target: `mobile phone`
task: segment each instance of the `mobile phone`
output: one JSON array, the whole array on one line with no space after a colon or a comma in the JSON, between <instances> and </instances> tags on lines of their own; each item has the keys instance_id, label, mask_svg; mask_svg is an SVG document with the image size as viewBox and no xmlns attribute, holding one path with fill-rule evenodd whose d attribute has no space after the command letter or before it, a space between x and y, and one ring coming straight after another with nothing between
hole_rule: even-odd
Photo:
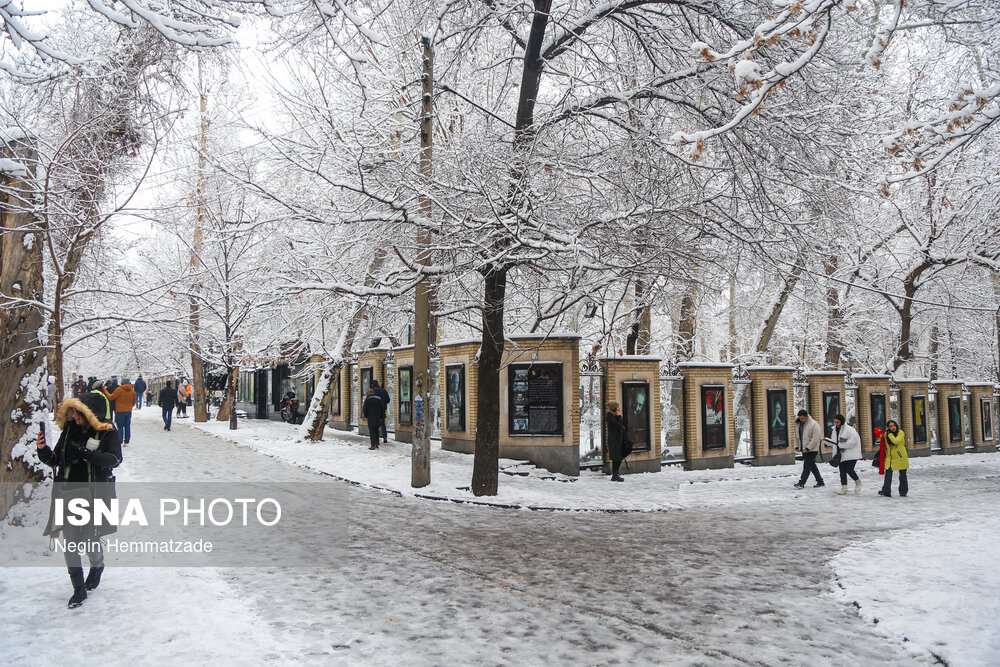
<instances>
[{"instance_id":1,"label":"mobile phone","mask_svg":"<svg viewBox=\"0 0 1000 667\"><path fill-rule=\"evenodd\" d=\"M45 436L45 424L44 422L40 422L40 428L41 434L43 435L43 439Z\"/></svg>"}]
</instances>

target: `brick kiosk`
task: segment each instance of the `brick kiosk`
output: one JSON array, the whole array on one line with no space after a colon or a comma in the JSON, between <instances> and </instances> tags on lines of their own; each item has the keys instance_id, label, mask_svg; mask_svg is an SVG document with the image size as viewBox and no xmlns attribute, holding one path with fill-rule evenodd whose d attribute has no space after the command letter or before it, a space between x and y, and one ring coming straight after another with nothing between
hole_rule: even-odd
<instances>
[{"instance_id":1,"label":"brick kiosk","mask_svg":"<svg viewBox=\"0 0 1000 667\"><path fill-rule=\"evenodd\" d=\"M995 417L994 412L995 408L993 395L994 387L992 383L965 383L970 393L969 404L970 432L973 452L979 453L996 452L997 448L993 433L994 429L993 421Z\"/></svg>"},{"instance_id":2,"label":"brick kiosk","mask_svg":"<svg viewBox=\"0 0 1000 667\"><path fill-rule=\"evenodd\" d=\"M390 409L395 411L395 440L399 442L412 443L413 437L413 406L414 390L413 375L414 353L413 345L407 345L393 348L395 381Z\"/></svg>"},{"instance_id":3,"label":"brick kiosk","mask_svg":"<svg viewBox=\"0 0 1000 667\"><path fill-rule=\"evenodd\" d=\"M823 430L824 439L831 437L832 420L836 413L844 414L844 401L846 372L841 371L813 371L804 374L808 384L808 409L812 417L819 422ZM821 447L821 459L827 460L834 454L834 448L825 443ZM836 394L836 410L829 402Z\"/></svg>"},{"instance_id":4,"label":"brick kiosk","mask_svg":"<svg viewBox=\"0 0 1000 667\"><path fill-rule=\"evenodd\" d=\"M525 460L550 471L575 476L579 474L579 336L575 334L547 336L511 336L506 343L500 371L500 397L499 453L502 458ZM441 376L442 450L474 454L476 429L478 425L478 366L472 363L480 346L480 340L445 343L439 345ZM449 367L452 371L452 388L460 373L464 374L466 408L463 426L458 420L459 414L453 410L449 420L449 396Z\"/></svg>"},{"instance_id":5,"label":"brick kiosk","mask_svg":"<svg viewBox=\"0 0 1000 667\"><path fill-rule=\"evenodd\" d=\"M899 387L900 427L905 433L907 453L909 458L931 456L931 438L929 400L929 381L925 378L916 379L896 380Z\"/></svg>"},{"instance_id":6,"label":"brick kiosk","mask_svg":"<svg viewBox=\"0 0 1000 667\"><path fill-rule=\"evenodd\" d=\"M734 426L732 392L732 364L686 362L677 364L683 380L683 409L685 470L696 470L734 468L735 431ZM721 424L717 422L721 413Z\"/></svg>"},{"instance_id":7,"label":"brick kiosk","mask_svg":"<svg viewBox=\"0 0 1000 667\"><path fill-rule=\"evenodd\" d=\"M389 348L376 348L367 350L359 354L358 363L358 386L352 386L352 391L357 391L359 396L358 433L362 435L369 435L367 420L359 413L366 397L363 389L366 377L378 381L380 386L385 386L384 369L384 362Z\"/></svg>"},{"instance_id":8,"label":"brick kiosk","mask_svg":"<svg viewBox=\"0 0 1000 667\"><path fill-rule=\"evenodd\" d=\"M351 391L350 368L349 363L342 363L334 372L333 382L337 383L338 391L330 397L329 415L328 420L331 427L337 430L346 431L351 431Z\"/></svg>"},{"instance_id":9,"label":"brick kiosk","mask_svg":"<svg viewBox=\"0 0 1000 667\"><path fill-rule=\"evenodd\" d=\"M886 375L861 375L855 374L854 378L858 388L856 411L856 422L862 445L862 455L864 459L870 459L874 457L880 446L874 437L874 429L878 428L885 432L885 426L889 418L890 377ZM881 414L876 413L880 410Z\"/></svg>"},{"instance_id":10,"label":"brick kiosk","mask_svg":"<svg viewBox=\"0 0 1000 667\"><path fill-rule=\"evenodd\" d=\"M602 408L602 449L604 453L604 473L611 474L611 463L607 456L607 432L603 416L607 411L607 402L617 401L622 407L622 413L628 429L635 448L620 468L621 474L648 472L661 472L661 460L660 430L661 426L659 367L660 359L648 356L633 356L606 357L598 359L604 378L604 404Z\"/></svg>"},{"instance_id":11,"label":"brick kiosk","mask_svg":"<svg viewBox=\"0 0 1000 667\"><path fill-rule=\"evenodd\" d=\"M934 382L934 386L937 391L936 408L937 408L939 453L948 455L965 453L964 422L962 401L963 389L963 381L956 379L949 379Z\"/></svg>"},{"instance_id":12,"label":"brick kiosk","mask_svg":"<svg viewBox=\"0 0 1000 667\"><path fill-rule=\"evenodd\" d=\"M474 361L481 345L480 340L468 340L439 344L440 368L438 384L440 397L441 433L441 446L443 450L474 453L478 411L478 365Z\"/></svg>"},{"instance_id":13,"label":"brick kiosk","mask_svg":"<svg viewBox=\"0 0 1000 667\"><path fill-rule=\"evenodd\" d=\"M794 432L796 413L794 402L794 368L777 366L746 367L752 382L751 389L753 460L752 465L757 466L790 465L795 464L795 445Z\"/></svg>"}]
</instances>

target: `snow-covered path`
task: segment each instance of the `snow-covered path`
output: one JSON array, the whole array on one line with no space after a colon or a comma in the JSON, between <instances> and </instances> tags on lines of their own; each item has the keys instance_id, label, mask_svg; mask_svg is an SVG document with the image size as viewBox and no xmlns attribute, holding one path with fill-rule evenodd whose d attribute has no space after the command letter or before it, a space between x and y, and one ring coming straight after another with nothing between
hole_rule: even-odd
<instances>
[{"instance_id":1,"label":"snow-covered path","mask_svg":"<svg viewBox=\"0 0 1000 667\"><path fill-rule=\"evenodd\" d=\"M109 569L100 589L76 612L64 609L70 591L64 569L4 569L0 586L0 653L11 664L166 662L272 663L408 665L471 664L539 665L544 664L931 664L935 660L924 648L886 636L839 592L832 562L839 554L867 554L863 545L883 540L898 528L916 533L996 512L1000 469L992 458L968 456L923 469L911 478L912 497L904 500L865 495L837 497L827 488L788 493L785 502L763 492L757 502L713 504L711 495L730 496L734 482L699 485L700 503L687 509L641 513L537 512L441 503L347 487L350 542L341 561L324 568L173 569ZM122 478L138 481L337 481L194 430L183 419L167 434L146 410L138 412ZM6 528L3 541L41 540L37 527ZM85 631L96 626L109 631L106 642ZM866 471L867 492L876 479ZM923 563L906 564L916 573Z\"/></svg>"}]
</instances>

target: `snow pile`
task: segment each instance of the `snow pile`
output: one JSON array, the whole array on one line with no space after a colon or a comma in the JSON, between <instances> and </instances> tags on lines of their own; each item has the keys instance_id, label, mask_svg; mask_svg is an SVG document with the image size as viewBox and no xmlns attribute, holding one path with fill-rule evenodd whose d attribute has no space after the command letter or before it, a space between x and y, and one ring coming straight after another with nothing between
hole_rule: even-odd
<instances>
[{"instance_id":1,"label":"snow pile","mask_svg":"<svg viewBox=\"0 0 1000 667\"><path fill-rule=\"evenodd\" d=\"M891 638L911 643L930 653L938 660L951 665L996 665L1000 656L1000 636L996 632L997 620L1000 616L1000 570L995 566L1000 553L1000 517L992 515L921 530L902 530L873 542L844 549L833 561L839 584L833 595L842 601L859 605L859 614Z\"/></svg>"},{"instance_id":2,"label":"snow pile","mask_svg":"<svg viewBox=\"0 0 1000 667\"><path fill-rule=\"evenodd\" d=\"M741 60L734 65L733 74L737 85L743 85L748 83L759 82L761 81L760 65L752 60Z\"/></svg>"}]
</instances>

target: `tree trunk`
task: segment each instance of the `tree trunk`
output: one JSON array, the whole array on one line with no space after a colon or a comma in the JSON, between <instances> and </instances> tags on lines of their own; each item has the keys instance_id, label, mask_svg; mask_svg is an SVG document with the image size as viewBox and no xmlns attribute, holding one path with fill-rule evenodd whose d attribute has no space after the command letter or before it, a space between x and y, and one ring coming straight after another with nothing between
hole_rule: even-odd
<instances>
[{"instance_id":1,"label":"tree trunk","mask_svg":"<svg viewBox=\"0 0 1000 667\"><path fill-rule=\"evenodd\" d=\"M503 317L508 268L500 267L484 275L483 335L479 359L478 412L472 485L472 490L475 496L496 495L498 489L499 457L500 389L500 370L505 342Z\"/></svg>"},{"instance_id":2,"label":"tree trunk","mask_svg":"<svg viewBox=\"0 0 1000 667\"><path fill-rule=\"evenodd\" d=\"M635 317L626 340L626 355L649 355L651 351L651 318L649 304L648 291L643 280L637 279L635 284L636 310Z\"/></svg>"},{"instance_id":3,"label":"tree trunk","mask_svg":"<svg viewBox=\"0 0 1000 667\"><path fill-rule=\"evenodd\" d=\"M40 424L47 416L43 404L46 387L46 356L38 341L38 332L44 327L44 314L35 304L8 301L5 295L39 303L43 298L42 227L27 210L33 195L33 185L29 180L37 159L36 150L25 142L16 142L0 149L0 156L26 166L23 172L14 173L10 170L0 173L0 310L0 410L0 499L0 519L5 518L10 508L18 499L22 483L38 481L43 475L29 463ZM55 444L55 434L48 434L50 443Z\"/></svg>"},{"instance_id":4,"label":"tree trunk","mask_svg":"<svg viewBox=\"0 0 1000 667\"><path fill-rule=\"evenodd\" d=\"M839 367L843 346L840 333L843 323L843 314L841 306L839 288L831 281L827 288L827 323L825 365L828 369L835 369ZM837 260L833 258L826 262L826 275L831 276L837 271Z\"/></svg>"},{"instance_id":5,"label":"tree trunk","mask_svg":"<svg viewBox=\"0 0 1000 667\"><path fill-rule=\"evenodd\" d=\"M329 393L332 388L332 383L322 395L319 391L315 392L307 413L314 415L313 419L305 419L299 429L299 439L306 440L319 441L323 440L328 412L328 399ZM346 330L342 335L333 359L330 360L332 371L343 366L343 357L349 353L353 346L358 329L361 323L367 315L367 309L362 305L358 305L355 309L346 326ZM387 247L377 249L368 268L365 280L365 286L374 286L376 278L380 273L388 253ZM319 401L322 405L316 405Z\"/></svg>"},{"instance_id":6,"label":"tree trunk","mask_svg":"<svg viewBox=\"0 0 1000 667\"><path fill-rule=\"evenodd\" d=\"M995 381L1000 382L1000 308L998 308L994 321L995 326L996 346L994 359L995 365ZM993 271L992 277L994 288L995 301L1000 301L1000 272Z\"/></svg>"},{"instance_id":7,"label":"tree trunk","mask_svg":"<svg viewBox=\"0 0 1000 667\"><path fill-rule=\"evenodd\" d=\"M937 324L933 324L931 329L929 351L930 365L929 374L929 378L932 382L938 380L938 373L939 361L938 357L939 351L939 345L938 340L939 334Z\"/></svg>"},{"instance_id":8,"label":"tree trunk","mask_svg":"<svg viewBox=\"0 0 1000 667\"><path fill-rule=\"evenodd\" d=\"M688 361L694 358L695 351L695 338L697 313L696 308L697 288L696 284L691 283L682 298L678 325L677 356L680 361Z\"/></svg>"},{"instance_id":9,"label":"tree trunk","mask_svg":"<svg viewBox=\"0 0 1000 667\"><path fill-rule=\"evenodd\" d=\"M479 360L478 415L472 483L472 490L475 496L496 495L498 486L500 397L499 392L499 376L505 342L504 325L505 294L509 264L493 262L484 269L483 329ZM534 12L526 45L513 142L514 156L510 173L510 194L508 211L513 215L518 211L525 195L521 181L527 177L528 154L536 131L533 114L539 91L543 64L541 50L550 16L551 0L534 0ZM492 254L502 251L509 241L502 237L495 240L490 249Z\"/></svg>"},{"instance_id":10,"label":"tree trunk","mask_svg":"<svg viewBox=\"0 0 1000 667\"><path fill-rule=\"evenodd\" d=\"M315 390L309 407L298 432L298 440L309 439L313 441L322 441L329 412L328 400L333 384L333 377L337 369L341 365L339 361L331 360L323 365L320 377L315 386Z\"/></svg>"},{"instance_id":11,"label":"tree trunk","mask_svg":"<svg viewBox=\"0 0 1000 667\"><path fill-rule=\"evenodd\" d=\"M785 306L791 294L793 293L802 272L802 262L801 258L785 282L775 301L756 346L756 352L763 353L768 349L776 327Z\"/></svg>"},{"instance_id":12,"label":"tree trunk","mask_svg":"<svg viewBox=\"0 0 1000 667\"><path fill-rule=\"evenodd\" d=\"M238 430L238 422L235 408L239 367L231 369L227 384L226 400L224 402L229 408L228 414L230 430Z\"/></svg>"}]
</instances>

